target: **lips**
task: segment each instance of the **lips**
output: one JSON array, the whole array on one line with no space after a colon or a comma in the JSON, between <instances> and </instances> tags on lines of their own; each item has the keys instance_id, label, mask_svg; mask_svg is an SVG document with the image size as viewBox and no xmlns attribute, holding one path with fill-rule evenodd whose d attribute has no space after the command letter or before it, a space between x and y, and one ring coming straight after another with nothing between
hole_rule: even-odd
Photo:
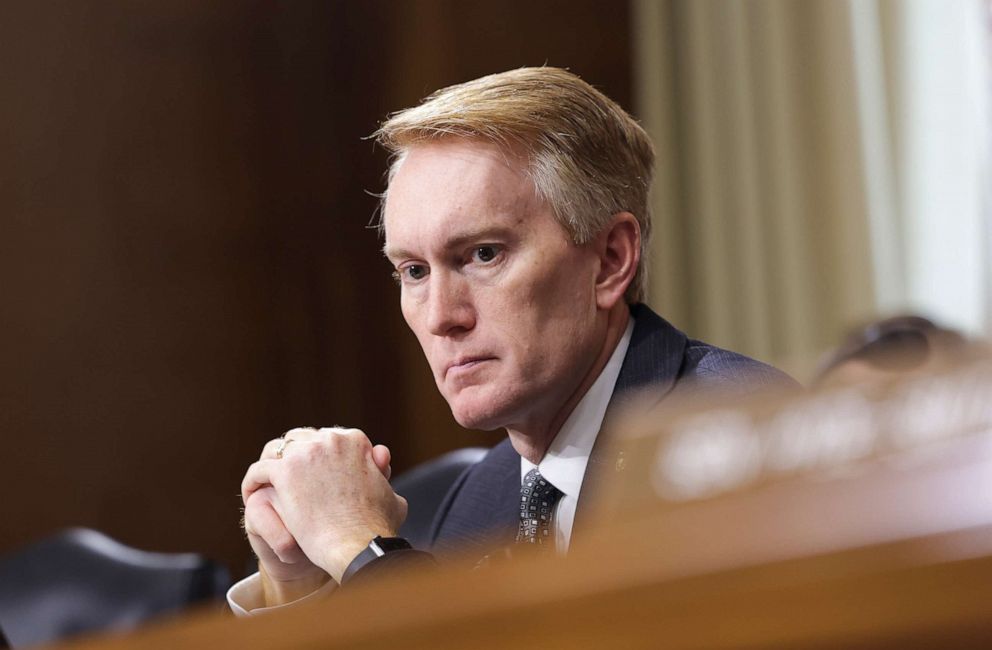
<instances>
[{"instance_id":1,"label":"lips","mask_svg":"<svg viewBox=\"0 0 992 650\"><path fill-rule=\"evenodd\" d=\"M495 357L485 356L462 357L449 364L445 369L445 378L450 374L460 375L468 373L488 361L495 359Z\"/></svg>"}]
</instances>

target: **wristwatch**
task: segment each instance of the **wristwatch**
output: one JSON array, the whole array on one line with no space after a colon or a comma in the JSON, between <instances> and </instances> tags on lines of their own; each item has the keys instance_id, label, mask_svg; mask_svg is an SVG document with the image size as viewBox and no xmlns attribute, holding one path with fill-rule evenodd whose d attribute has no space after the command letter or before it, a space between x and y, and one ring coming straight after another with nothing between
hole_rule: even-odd
<instances>
[{"instance_id":1,"label":"wristwatch","mask_svg":"<svg viewBox=\"0 0 992 650\"><path fill-rule=\"evenodd\" d=\"M389 553L400 551L409 550L413 548L406 539L399 537L387 537L377 536L369 542L368 546L349 563L342 576L341 585L346 584L354 575L368 564Z\"/></svg>"}]
</instances>

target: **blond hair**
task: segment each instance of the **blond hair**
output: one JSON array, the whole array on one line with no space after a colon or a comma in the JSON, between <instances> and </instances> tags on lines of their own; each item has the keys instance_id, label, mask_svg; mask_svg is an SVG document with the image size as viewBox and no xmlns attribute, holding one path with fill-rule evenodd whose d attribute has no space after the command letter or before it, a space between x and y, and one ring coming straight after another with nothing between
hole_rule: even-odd
<instances>
[{"instance_id":1,"label":"blond hair","mask_svg":"<svg viewBox=\"0 0 992 650\"><path fill-rule=\"evenodd\" d=\"M539 196L552 208L556 218L578 245L588 242L606 227L617 212L630 212L635 216L641 231L640 264L625 296L629 304L644 300L646 279L646 248L651 228L648 194L654 159L653 145L643 128L616 103L572 73L555 67L528 67L495 74L435 91L417 106L392 114L373 135L393 156L388 176L391 180L410 147L423 142L450 137L487 140L512 151L523 151L528 161L527 172Z\"/></svg>"}]
</instances>

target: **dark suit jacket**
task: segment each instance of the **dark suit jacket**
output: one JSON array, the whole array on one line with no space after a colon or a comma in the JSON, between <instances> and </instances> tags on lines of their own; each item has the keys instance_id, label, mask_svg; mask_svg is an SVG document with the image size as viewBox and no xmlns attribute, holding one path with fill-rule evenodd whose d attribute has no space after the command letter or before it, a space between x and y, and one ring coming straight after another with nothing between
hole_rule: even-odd
<instances>
[{"instance_id":1,"label":"dark suit jacket","mask_svg":"<svg viewBox=\"0 0 992 650\"><path fill-rule=\"evenodd\" d=\"M741 355L691 339L641 303L630 308L635 322L631 339L606 416L607 420L636 394L647 392L655 403L673 392L691 389L730 391L738 395L774 387L797 386L788 376L772 367ZM464 472L450 490L439 508L431 529L432 550L436 556L461 555L481 557L493 547L512 542L518 527L520 488L520 458L507 439L491 450L484 459ZM584 501L590 489L594 490L603 469L612 466L614 459L606 458L600 438L591 454L576 515L577 522L582 519Z\"/></svg>"}]
</instances>

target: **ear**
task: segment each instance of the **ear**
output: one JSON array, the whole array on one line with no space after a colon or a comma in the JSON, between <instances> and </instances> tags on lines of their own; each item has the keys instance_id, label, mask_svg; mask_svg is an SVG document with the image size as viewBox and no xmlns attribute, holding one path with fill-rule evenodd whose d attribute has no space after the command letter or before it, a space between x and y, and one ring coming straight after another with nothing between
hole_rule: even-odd
<instances>
[{"instance_id":1,"label":"ear","mask_svg":"<svg viewBox=\"0 0 992 650\"><path fill-rule=\"evenodd\" d=\"M639 225L634 215L628 212L614 214L609 226L597 238L597 252L599 256L600 266L595 285L597 307L606 310L612 309L617 302L623 300L625 292L635 276L640 259L641 237Z\"/></svg>"}]
</instances>

